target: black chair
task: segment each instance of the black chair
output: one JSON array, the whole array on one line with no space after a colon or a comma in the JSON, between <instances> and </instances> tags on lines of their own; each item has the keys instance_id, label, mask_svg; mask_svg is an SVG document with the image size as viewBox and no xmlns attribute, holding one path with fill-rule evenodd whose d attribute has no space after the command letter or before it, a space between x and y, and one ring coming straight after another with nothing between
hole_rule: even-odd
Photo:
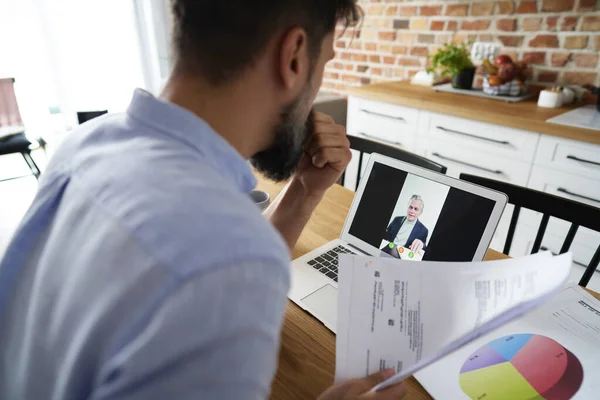
<instances>
[{"instance_id":1,"label":"black chair","mask_svg":"<svg viewBox=\"0 0 600 400\"><path fill-rule=\"evenodd\" d=\"M25 135L23 132L9 137L3 140L0 140L0 155L15 154L20 153L33 174L38 180L41 173L37 165L31 156L31 148L33 144ZM39 144L42 148L45 144L40 140ZM0 181L5 181L17 178L11 178L9 179L4 179Z\"/></svg>"},{"instance_id":2,"label":"black chair","mask_svg":"<svg viewBox=\"0 0 600 400\"><path fill-rule=\"evenodd\" d=\"M364 154L378 153L383 155L424 168L440 173L445 174L447 170L445 166L410 152L378 142L359 137L347 135L350 142L350 147L360 153L359 156L358 171L356 181L356 189L359 186ZM343 186L345 182L345 172L340 179Z\"/></svg>"},{"instance_id":3,"label":"black chair","mask_svg":"<svg viewBox=\"0 0 600 400\"><path fill-rule=\"evenodd\" d=\"M108 113L108 111L106 110L102 110L100 111L85 111L77 112L78 123L81 124L98 117Z\"/></svg>"},{"instance_id":4,"label":"black chair","mask_svg":"<svg viewBox=\"0 0 600 400\"><path fill-rule=\"evenodd\" d=\"M568 252L579 227L584 227L600 233L600 209L586 204L539 191L469 174L461 174L459 179L505 193L509 199L509 204L513 204L514 208L503 252L509 254L521 208L529 209L544 214L533 245L532 254L536 253L540 250L542 242L549 220L550 216L568 221L571 225L559 254ZM589 282L600 262L600 243L578 284L585 287Z\"/></svg>"},{"instance_id":5,"label":"black chair","mask_svg":"<svg viewBox=\"0 0 600 400\"><path fill-rule=\"evenodd\" d=\"M34 176L39 180L40 170L31 156L31 150L34 145L26 136L20 114L14 89L14 84L15 80L11 78L0 79L0 127L9 130L12 135L0 138L0 156L11 154L21 154ZM45 150L45 140L39 139L36 144ZM15 176L15 178L3 179L3 181L20 178Z\"/></svg>"}]
</instances>

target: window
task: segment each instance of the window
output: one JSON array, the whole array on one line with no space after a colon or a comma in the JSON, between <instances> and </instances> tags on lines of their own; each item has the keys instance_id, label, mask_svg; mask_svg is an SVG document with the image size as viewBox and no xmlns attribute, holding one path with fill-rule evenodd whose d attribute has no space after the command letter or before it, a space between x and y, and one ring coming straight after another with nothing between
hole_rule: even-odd
<instances>
[{"instance_id":1,"label":"window","mask_svg":"<svg viewBox=\"0 0 600 400\"><path fill-rule=\"evenodd\" d=\"M106 109L112 112L123 111L129 105L134 87L145 87L144 75L134 2L125 0L21 0L17 1L1 1L0 18L0 76L15 78L17 95L22 115L29 134L33 131L40 136L47 136L48 127L52 123L51 108L55 113L59 108L65 117L64 122L68 125L75 125L77 111Z\"/></svg>"}]
</instances>

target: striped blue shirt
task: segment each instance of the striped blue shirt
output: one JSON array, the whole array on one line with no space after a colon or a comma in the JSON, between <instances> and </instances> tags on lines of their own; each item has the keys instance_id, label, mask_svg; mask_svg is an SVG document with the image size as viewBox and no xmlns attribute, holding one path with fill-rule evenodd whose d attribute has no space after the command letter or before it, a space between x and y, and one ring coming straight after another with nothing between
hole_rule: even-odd
<instances>
[{"instance_id":1,"label":"striped blue shirt","mask_svg":"<svg viewBox=\"0 0 600 400\"><path fill-rule=\"evenodd\" d=\"M246 195L257 183L247 161L205 122L184 109L137 90L127 113L95 119L72 132L50 163L41 180L38 193L0 263L0 400L80 399L259 399L267 397L276 367L280 331L289 285L289 252L283 239Z\"/></svg>"}]
</instances>

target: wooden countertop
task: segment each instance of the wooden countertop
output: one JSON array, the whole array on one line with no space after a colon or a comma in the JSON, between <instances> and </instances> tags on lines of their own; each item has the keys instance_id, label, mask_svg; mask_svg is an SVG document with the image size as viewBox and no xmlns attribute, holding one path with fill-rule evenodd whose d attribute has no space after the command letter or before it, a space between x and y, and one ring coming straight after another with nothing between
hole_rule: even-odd
<instances>
[{"instance_id":1,"label":"wooden countertop","mask_svg":"<svg viewBox=\"0 0 600 400\"><path fill-rule=\"evenodd\" d=\"M576 108L575 106L567 106L557 109L538 107L536 98L529 99L518 103L511 103L495 100L435 91L431 88L412 85L407 81L389 82L356 87L348 89L348 94L359 97L396 104L417 109L460 117L518 129L597 144L600 144L600 132L593 130L554 124L545 122L547 120Z\"/></svg>"},{"instance_id":2,"label":"wooden countertop","mask_svg":"<svg viewBox=\"0 0 600 400\"><path fill-rule=\"evenodd\" d=\"M271 400L315 399L326 389L333 384L335 368L335 335L315 318L290 301L288 301L282 331L278 370L272 385ZM339 185L334 185L327 193L309 221L292 253L293 258L299 257L326 243L339 237L344 222L355 194ZM406 400L428 400L432 398L415 378L411 377L405 382L408 390ZM283 188L283 184L276 184L258 175L258 189L265 191L274 199ZM507 256L490 249L485 258L491 260L507 258ZM595 296L600 299L600 295L590 291Z\"/></svg>"}]
</instances>

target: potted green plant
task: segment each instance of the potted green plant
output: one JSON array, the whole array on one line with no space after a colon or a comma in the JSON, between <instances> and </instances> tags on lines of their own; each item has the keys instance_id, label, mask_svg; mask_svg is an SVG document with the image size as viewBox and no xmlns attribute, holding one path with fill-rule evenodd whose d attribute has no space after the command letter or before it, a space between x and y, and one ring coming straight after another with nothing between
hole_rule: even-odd
<instances>
[{"instance_id":1,"label":"potted green plant","mask_svg":"<svg viewBox=\"0 0 600 400\"><path fill-rule=\"evenodd\" d=\"M452 84L454 88L471 90L475 72L475 68L470 58L469 51L465 43L458 45L445 43L442 48L438 50L436 54L430 57L431 65L426 72L438 72L443 77L452 77Z\"/></svg>"}]
</instances>

